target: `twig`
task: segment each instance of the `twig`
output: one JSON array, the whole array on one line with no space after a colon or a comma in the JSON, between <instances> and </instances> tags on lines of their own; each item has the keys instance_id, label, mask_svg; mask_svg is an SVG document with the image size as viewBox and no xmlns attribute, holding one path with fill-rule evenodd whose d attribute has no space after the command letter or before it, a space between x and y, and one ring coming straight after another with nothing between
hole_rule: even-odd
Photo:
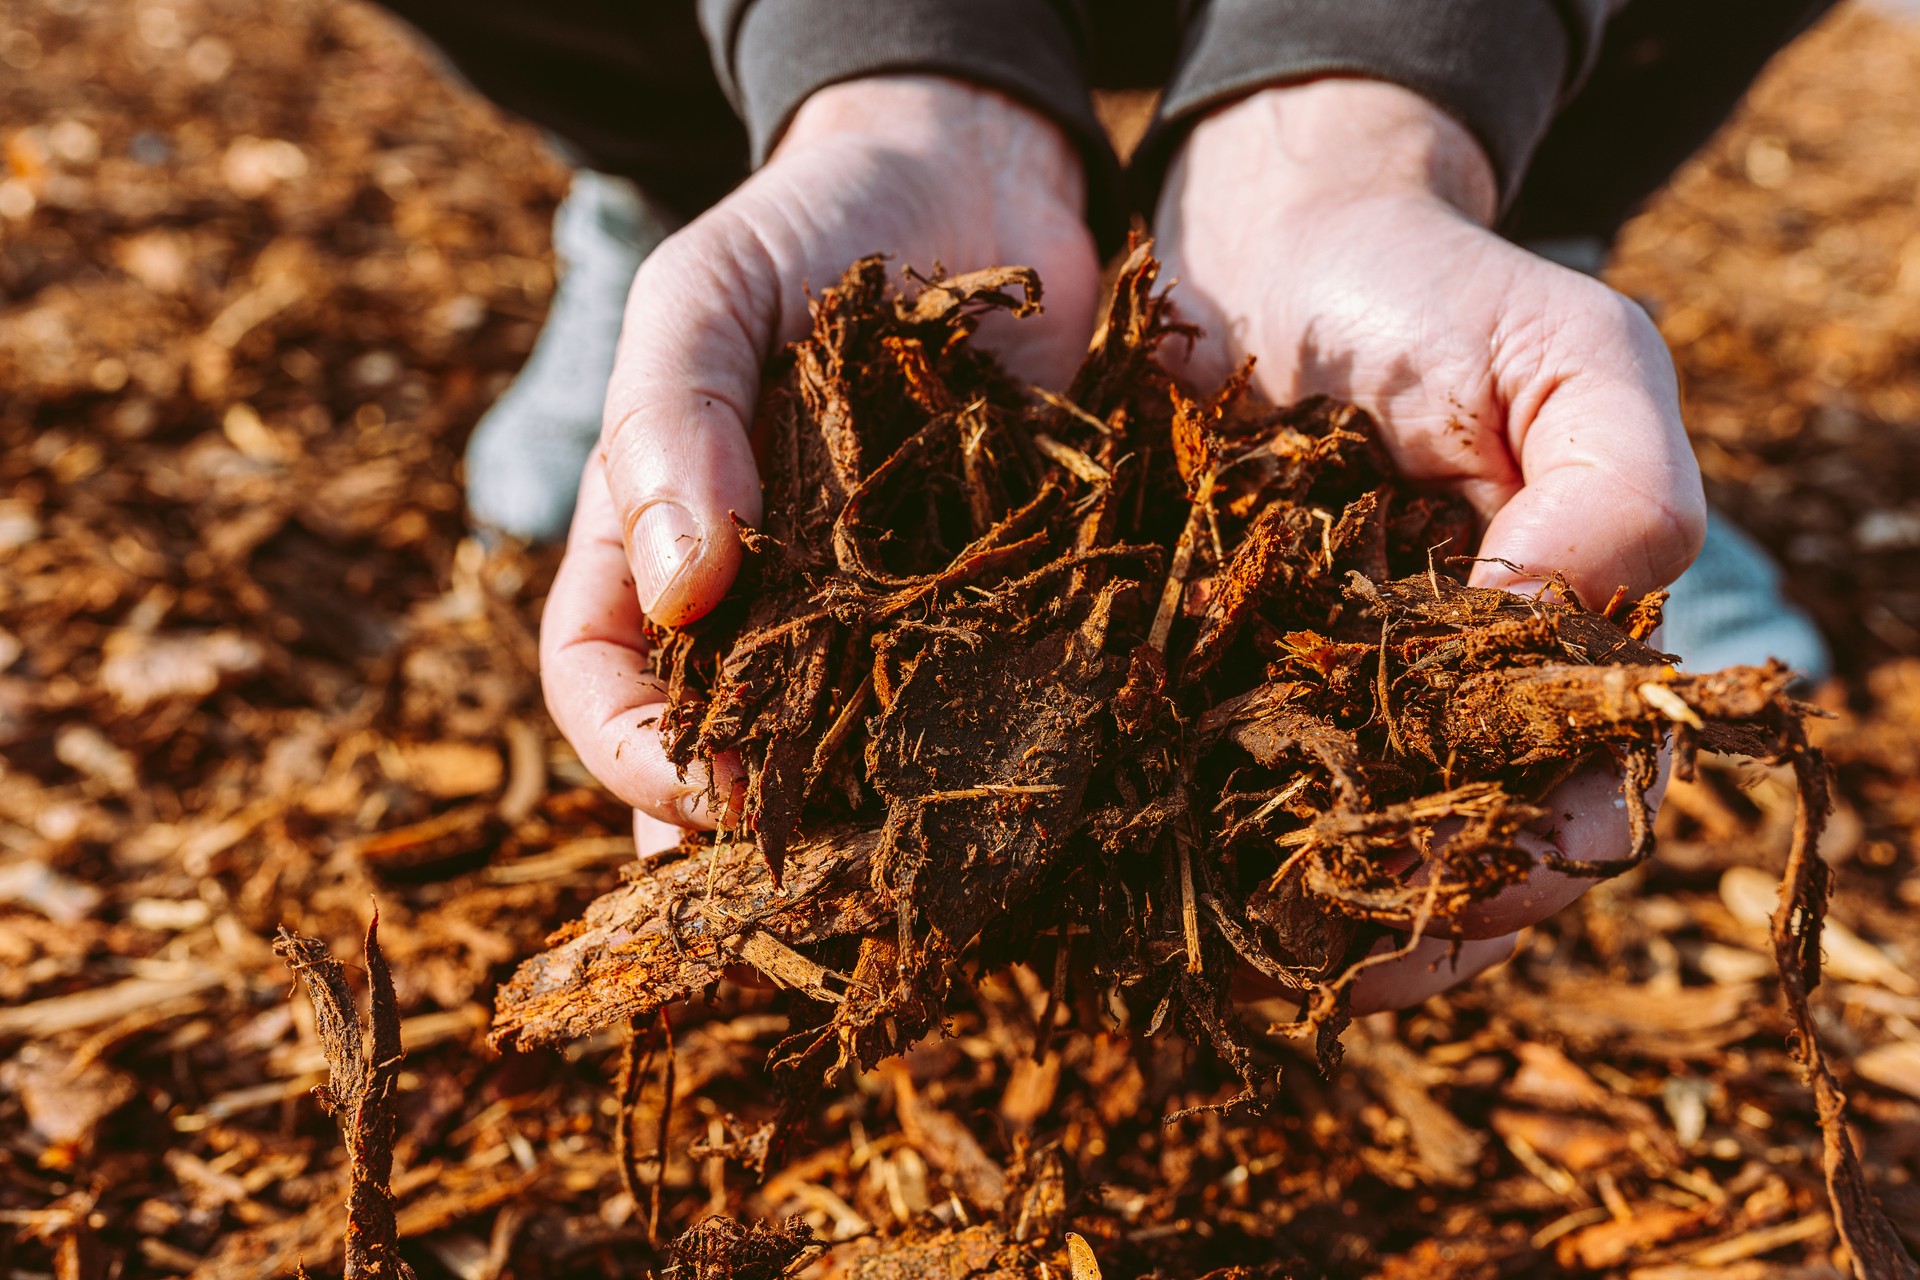
<instances>
[{"instance_id":1,"label":"twig","mask_svg":"<svg viewBox=\"0 0 1920 1280\"><path fill-rule=\"evenodd\" d=\"M659 1227L663 1187L667 1171L667 1145L675 1090L677 1061L672 1031L667 1008L663 1005L658 1012L664 1057L662 1096L655 1146L657 1169L650 1193L648 1228L648 1242L657 1248L659 1244Z\"/></svg>"},{"instance_id":2,"label":"twig","mask_svg":"<svg viewBox=\"0 0 1920 1280\"><path fill-rule=\"evenodd\" d=\"M851 736L859 721L859 714L864 708L873 690L873 677L870 670L857 687L817 745L806 775L805 794L810 797L832 759Z\"/></svg>"},{"instance_id":3,"label":"twig","mask_svg":"<svg viewBox=\"0 0 1920 1280\"><path fill-rule=\"evenodd\" d=\"M975 787L950 790L929 792L919 797L921 802L979 799L1005 795L1034 795L1058 793L1064 789L1061 784L1000 784L990 783Z\"/></svg>"},{"instance_id":4,"label":"twig","mask_svg":"<svg viewBox=\"0 0 1920 1280\"><path fill-rule=\"evenodd\" d=\"M615 1140L616 1165L623 1188L637 1208L643 1199L642 1188L633 1151L632 1130L643 1080L652 1060L653 1050L649 1047L643 1059L639 1054L639 1047L644 1035L638 1017L630 1020L628 1034L624 1042L618 1083L619 1101L617 1112Z\"/></svg>"},{"instance_id":5,"label":"twig","mask_svg":"<svg viewBox=\"0 0 1920 1280\"><path fill-rule=\"evenodd\" d=\"M369 990L369 1022L363 1034L342 964L322 942L281 929L273 949L304 984L314 1009L316 1030L330 1070L329 1082L315 1087L312 1094L327 1113L339 1115L347 1149L349 1186L346 1211L344 1280L413 1280L414 1272L399 1255L397 1222L389 1184L392 1172L395 1119L395 1085L403 1055L398 1010L391 974L377 940L379 917L376 907L364 941Z\"/></svg>"},{"instance_id":6,"label":"twig","mask_svg":"<svg viewBox=\"0 0 1920 1280\"><path fill-rule=\"evenodd\" d=\"M1058 930L1058 941L1048 998L1037 1026L1032 1057L1036 1063L1042 1060L1050 1040L1056 1014L1064 999L1073 928L1064 924Z\"/></svg>"},{"instance_id":7,"label":"twig","mask_svg":"<svg viewBox=\"0 0 1920 1280\"><path fill-rule=\"evenodd\" d=\"M1191 568L1193 549L1210 504L1215 485L1215 474L1209 471L1201 480L1193 497L1187 520L1174 550L1171 564L1149 637L1149 646L1164 655L1174 618L1178 610Z\"/></svg>"},{"instance_id":8,"label":"twig","mask_svg":"<svg viewBox=\"0 0 1920 1280\"><path fill-rule=\"evenodd\" d=\"M1175 823L1174 832L1179 868L1182 905L1182 921L1188 972L1194 974L1203 972L1191 854L1191 841L1183 819Z\"/></svg>"},{"instance_id":9,"label":"twig","mask_svg":"<svg viewBox=\"0 0 1920 1280\"><path fill-rule=\"evenodd\" d=\"M811 998L825 1002L840 1003L846 999L845 988L854 985L850 977L825 968L782 942L764 929L752 927L731 948L738 957L782 986L802 991ZM829 977L842 983L843 990L836 990L827 984Z\"/></svg>"},{"instance_id":10,"label":"twig","mask_svg":"<svg viewBox=\"0 0 1920 1280\"><path fill-rule=\"evenodd\" d=\"M1920 1280L1920 1272L1869 1189L1848 1130L1845 1097L1819 1039L1808 997L1820 978L1820 936L1832 872L1816 853L1830 808L1828 767L1822 754L1807 742L1804 726L1785 705L1778 718L1800 791L1791 848L1772 925L1772 938L1784 999L1795 1029L1793 1052L1810 1077L1823 1139L1823 1163L1835 1227L1847 1249L1858 1280Z\"/></svg>"},{"instance_id":11,"label":"twig","mask_svg":"<svg viewBox=\"0 0 1920 1280\"><path fill-rule=\"evenodd\" d=\"M1379 708L1386 727L1390 744L1396 753L1403 756L1407 754L1391 712L1389 693L1389 669L1388 656L1391 620L1383 620L1381 634L1378 671Z\"/></svg>"},{"instance_id":12,"label":"twig","mask_svg":"<svg viewBox=\"0 0 1920 1280\"><path fill-rule=\"evenodd\" d=\"M1028 390L1049 405L1064 412L1092 428L1103 435L1111 435L1111 429L1107 424L1080 406L1065 397L1037 385L1030 384Z\"/></svg>"},{"instance_id":13,"label":"twig","mask_svg":"<svg viewBox=\"0 0 1920 1280\"><path fill-rule=\"evenodd\" d=\"M1035 445L1043 454L1079 479L1093 485L1103 485L1111 479L1109 472L1083 452L1064 443L1044 433L1035 433L1032 438Z\"/></svg>"}]
</instances>

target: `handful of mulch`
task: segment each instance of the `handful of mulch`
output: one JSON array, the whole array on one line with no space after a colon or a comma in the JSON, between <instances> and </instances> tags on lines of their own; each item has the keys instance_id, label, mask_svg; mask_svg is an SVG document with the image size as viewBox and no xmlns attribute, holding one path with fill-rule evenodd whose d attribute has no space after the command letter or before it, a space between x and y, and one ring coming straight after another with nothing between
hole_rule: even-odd
<instances>
[{"instance_id":1,"label":"handful of mulch","mask_svg":"<svg viewBox=\"0 0 1920 1280\"><path fill-rule=\"evenodd\" d=\"M1141 245L1122 268L1103 328L1064 396L1017 384L967 340L986 312L1037 310L1041 282L1018 267L924 280L896 298L878 257L857 263L815 302L813 332L778 358L755 424L767 495L765 526L741 530L750 562L728 605L690 628L658 634L671 755L682 764L733 752L746 770L727 830L639 867L499 993L495 1043L548 1043L590 1033L690 997L742 963L813 999L770 1062L785 1103L781 1125L738 1141L732 1155L762 1167L824 1077L895 1054L937 1026L960 969L1048 958L1058 1006L1070 972L1121 990L1154 1031L1171 1017L1236 1065L1252 1105L1269 1084L1244 1046L1226 992L1247 966L1301 998L1300 1026L1332 1066L1352 980L1386 938L1397 948L1528 875L1537 862L1518 837L1550 822L1539 801L1576 770L1600 765L1620 772L1634 838L1621 861L1548 866L1593 877L1622 872L1652 852L1646 793L1667 744L1683 777L1700 748L1791 759L1802 782L1804 818L1775 931L1783 972L1826 1117L1840 1104L1806 1016L1805 993L1817 980L1825 869L1809 852L1825 807L1824 774L1781 666L1684 675L1648 646L1663 596L1591 606L1560 581L1533 598L1463 585L1475 526L1463 504L1400 484L1367 414L1323 398L1276 410L1250 401L1245 368L1214 395L1193 399L1155 360L1162 342L1192 338L1154 287L1157 265ZM1829 1173L1844 1233L1871 1227L1851 1150L1830 1127Z\"/></svg>"}]
</instances>

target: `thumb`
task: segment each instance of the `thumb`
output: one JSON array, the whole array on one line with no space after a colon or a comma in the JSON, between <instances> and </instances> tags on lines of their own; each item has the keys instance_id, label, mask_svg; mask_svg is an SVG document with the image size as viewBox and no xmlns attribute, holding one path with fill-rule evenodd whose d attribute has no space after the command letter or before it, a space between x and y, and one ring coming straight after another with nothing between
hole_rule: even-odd
<instances>
[{"instance_id":1,"label":"thumb","mask_svg":"<svg viewBox=\"0 0 1920 1280\"><path fill-rule=\"evenodd\" d=\"M1554 335L1553 350L1527 358L1525 385L1501 388L1508 407L1508 432L1524 483L1490 519L1480 555L1511 561L1522 573L1483 560L1471 576L1475 585L1510 586L1563 573L1590 607L1602 604L1621 586L1635 597L1674 581L1698 553L1705 533L1705 504L1698 468L1681 420L1678 391L1670 357L1659 335L1640 308L1597 283L1583 281L1589 305L1572 309Z\"/></svg>"},{"instance_id":2,"label":"thumb","mask_svg":"<svg viewBox=\"0 0 1920 1280\"><path fill-rule=\"evenodd\" d=\"M653 622L678 626L704 615L720 601L738 572L742 552L733 517L755 524L761 517L761 493L748 433L758 395L762 362L776 335L778 288L766 256L736 242L751 236L710 219L697 222L662 244L643 264L633 284L606 404L602 440L605 469L639 603Z\"/></svg>"}]
</instances>

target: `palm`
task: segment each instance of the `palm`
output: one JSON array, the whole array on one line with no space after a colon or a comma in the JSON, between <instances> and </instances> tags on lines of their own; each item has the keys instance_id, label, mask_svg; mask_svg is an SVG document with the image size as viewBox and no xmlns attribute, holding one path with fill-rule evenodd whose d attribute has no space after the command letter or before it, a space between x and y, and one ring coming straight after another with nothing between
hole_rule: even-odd
<instances>
[{"instance_id":1,"label":"palm","mask_svg":"<svg viewBox=\"0 0 1920 1280\"><path fill-rule=\"evenodd\" d=\"M807 291L835 281L851 261L877 252L889 255L903 269L961 271L1006 264L1033 266L1046 288L1044 311L1027 322L990 323L982 337L1011 368L1036 380L1062 384L1084 353L1095 307L1099 264L1079 213L1033 196L1031 210L992 208L993 195L978 183L923 160L880 149L814 145L793 152L788 163L769 169L715 213L716 224L707 230L719 243L719 276L728 279L727 307L761 308L773 314L770 337L782 343L801 337L807 326Z\"/></svg>"},{"instance_id":2,"label":"palm","mask_svg":"<svg viewBox=\"0 0 1920 1280\"><path fill-rule=\"evenodd\" d=\"M1376 415L1396 463L1409 480L1459 493L1487 525L1483 554L1566 575L1588 596L1604 601L1617 586L1639 593L1673 580L1691 555L1695 536L1683 528L1698 515L1663 494L1669 489L1694 490L1693 463L1678 423L1671 370L1657 334L1636 307L1603 285L1538 258L1446 211L1379 202L1326 226L1240 243L1176 241L1167 246L1182 283L1182 299L1211 335L1196 347L1191 373L1203 381L1245 355L1255 356L1258 388L1280 402L1319 392L1360 403ZM1501 571L1488 567L1481 580L1498 582Z\"/></svg>"}]
</instances>

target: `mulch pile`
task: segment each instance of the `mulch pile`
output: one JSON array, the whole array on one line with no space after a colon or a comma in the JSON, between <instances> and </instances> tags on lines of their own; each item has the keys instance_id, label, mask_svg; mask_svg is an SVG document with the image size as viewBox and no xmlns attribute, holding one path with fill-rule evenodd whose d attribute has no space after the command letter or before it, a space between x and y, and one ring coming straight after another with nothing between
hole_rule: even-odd
<instances>
[{"instance_id":1,"label":"mulch pile","mask_svg":"<svg viewBox=\"0 0 1920 1280\"><path fill-rule=\"evenodd\" d=\"M1852 255L1787 253L1781 221L1880 200L1920 116L1920 34L1845 13L1786 61L1797 102L1897 113L1907 131L1858 136L1772 96L1689 170L1632 240L1619 280L1695 330L1677 349L1710 431L1709 475L1758 485L1757 531L1784 548L1812 530L1862 552L1848 577L1790 553L1796 588L1840 614L1845 675L1808 731L1836 767L1835 808L1813 859L1788 769L1705 755L1660 811L1658 853L1532 932L1512 965L1409 1013L1355 1020L1330 1075L1300 1025L1358 947L1421 907L1352 853L1380 832L1338 823L1343 775L1378 810L1477 782L1509 825L1567 755L1521 777L1513 741L1477 758L1447 716L1489 654L1447 644L1490 623L1534 656L1603 618L1570 605L1482 604L1447 577L1447 510L1380 491L1364 420L1328 404L1274 415L1209 399L1188 407L1187 458L1125 463L1110 412L1151 386L1143 365L1039 407L942 335L1020 279L921 291L903 313L863 274L840 292L850 342L892 340L894 414L850 464L816 431L800 361L766 425L803 446L789 478L863 477L912 440L979 465L941 493L850 484L821 509L774 503L756 562L783 622L825 581L824 618L767 646L818 653L818 681L764 689L745 641L777 624L744 606L676 639L679 750L735 744L754 767L751 830L634 875L625 814L592 784L540 714L531 631L550 563L463 537L456 461L463 436L527 351L551 282L544 223L565 176L528 135L447 86L384 17L351 4L53 2L4 12L0 198L0 1020L0 1261L24 1274L237 1277L341 1270L349 1198L360 1207L356 1270L390 1218L398 1256L422 1276L775 1275L823 1256L861 1277L1164 1274L1844 1276L1828 1183L1856 1148L1821 1141L1819 1117L1846 1090L1862 1182L1920 1249L1920 946L1912 846L1920 802L1920 647L1869 613L1920 583L1884 540L1904 509L1885 489L1916 456L1896 305L1845 305L1839 282L1905 252L1891 217L1858 222ZM574 1025L520 996L616 909L651 938L656 966ZM973 757L931 757L962 712L919 690L943 674L1061 691ZM1354 733L1361 768L1262 705L1205 725L1272 664L1297 664L1304 713ZM1331 938L1282 938L1273 838L1318 892L1368 900ZM1781 874L1807 892L1834 866L1824 982L1792 1016L1808 913L1768 923ZM1757 260L1826 308L1821 352L1855 350L1842 395L1752 278ZM955 819L1003 832L1033 857L983 860L974 895L932 875ZM746 897L792 904L832 865L847 883L813 939L738 909ZM1094 689L1141 718L1090 752L1027 749L1081 731L1069 693ZM1127 806L1165 827L1136 865L1115 869L1098 841ZM1108 340L1116 371L1163 319L1142 287ZM1242 834L1231 863L1182 855L1181 827ZM796 993L705 966L721 938ZM1844 411L1874 446L1816 453L1813 433ZM1627 716L1638 746L1677 717L1659 694ZM985 655L953 633L1009 607L1026 629L995 626ZM1069 855L1027 832L1063 830L1069 793L1088 844ZM1100 477L1161 490L1101 517ZM851 828L871 844L857 876L822 843ZM1818 1035L1832 1067L1810 1082L1787 1046ZM1225 975L1270 964L1268 991L1231 1001ZM1659 674L1683 709L1712 712L1701 682ZM1269 527L1250 517L1281 482L1301 485ZM861 672L844 664L881 634L895 661ZM1684 264L1654 253L1684 232L1705 248ZM1217 530L1189 498L1216 471ZM1229 573L1236 547L1294 550ZM487 1048L498 992L509 1052ZM1027 935L971 938L1004 918ZM1734 439L1737 409L1768 437Z\"/></svg>"},{"instance_id":2,"label":"mulch pile","mask_svg":"<svg viewBox=\"0 0 1920 1280\"><path fill-rule=\"evenodd\" d=\"M1850 670L1861 672L1920 647L1920 593L1911 564L1920 544L1920 476L1912 436L1920 415L1920 247L1916 247L1913 192L1920 181L1920 157L1908 145L1920 55L1909 21L1896 25L1848 10L1817 29L1758 83L1739 123L1683 168L1650 212L1629 226L1610 280L1617 288L1649 302L1685 373L1688 419L1711 499L1764 541L1789 571L1792 591L1812 612Z\"/></svg>"}]
</instances>

